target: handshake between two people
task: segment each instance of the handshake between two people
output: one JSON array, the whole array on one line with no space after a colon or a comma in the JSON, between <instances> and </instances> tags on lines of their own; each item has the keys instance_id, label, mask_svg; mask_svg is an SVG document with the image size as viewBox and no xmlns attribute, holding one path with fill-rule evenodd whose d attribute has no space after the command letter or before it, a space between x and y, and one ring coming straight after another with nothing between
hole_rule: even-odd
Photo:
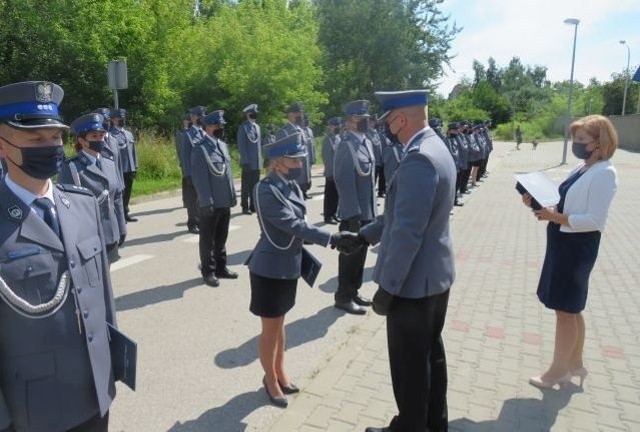
<instances>
[{"instance_id":1,"label":"handshake between two people","mask_svg":"<svg viewBox=\"0 0 640 432\"><path fill-rule=\"evenodd\" d=\"M331 249L337 249L341 253L347 255L351 255L358 252L364 247L368 247L369 244L361 234L348 231L343 231L331 235L330 243Z\"/></svg>"}]
</instances>

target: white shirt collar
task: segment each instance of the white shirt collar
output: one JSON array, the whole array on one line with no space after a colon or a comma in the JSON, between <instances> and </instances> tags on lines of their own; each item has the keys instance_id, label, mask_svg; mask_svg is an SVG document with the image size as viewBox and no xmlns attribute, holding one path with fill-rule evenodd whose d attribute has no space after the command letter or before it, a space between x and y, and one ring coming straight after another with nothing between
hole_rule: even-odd
<instances>
[{"instance_id":1,"label":"white shirt collar","mask_svg":"<svg viewBox=\"0 0 640 432\"><path fill-rule=\"evenodd\" d=\"M84 150L82 150L83 155L87 157L93 165L94 164L95 164L97 159L99 159L99 155L98 153L97 157L92 155L88 152Z\"/></svg>"},{"instance_id":2,"label":"white shirt collar","mask_svg":"<svg viewBox=\"0 0 640 432\"><path fill-rule=\"evenodd\" d=\"M32 205L33 201L40 197L16 183L11 179L9 174L7 173L5 177L5 182L8 188L22 201L27 205L30 206ZM47 190L44 197L49 199L53 203L55 204L53 193L52 182L49 178L47 181Z\"/></svg>"},{"instance_id":3,"label":"white shirt collar","mask_svg":"<svg viewBox=\"0 0 640 432\"><path fill-rule=\"evenodd\" d=\"M427 127L424 128L415 133L408 141L406 145L407 148L417 136L425 132L431 128L427 126Z\"/></svg>"},{"instance_id":4,"label":"white shirt collar","mask_svg":"<svg viewBox=\"0 0 640 432\"><path fill-rule=\"evenodd\" d=\"M349 132L353 134L357 139L358 137L359 142L361 142L366 138L365 134L355 131L351 130Z\"/></svg>"}]
</instances>

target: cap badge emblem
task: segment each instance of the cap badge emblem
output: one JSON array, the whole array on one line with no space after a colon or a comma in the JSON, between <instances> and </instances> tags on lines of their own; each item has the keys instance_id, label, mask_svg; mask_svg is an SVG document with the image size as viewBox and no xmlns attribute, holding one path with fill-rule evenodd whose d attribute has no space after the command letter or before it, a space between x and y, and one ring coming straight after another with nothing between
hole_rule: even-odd
<instances>
[{"instance_id":1,"label":"cap badge emblem","mask_svg":"<svg viewBox=\"0 0 640 432\"><path fill-rule=\"evenodd\" d=\"M36 101L39 102L47 103L52 101L53 87L51 83L44 82L37 84L36 89Z\"/></svg>"}]
</instances>

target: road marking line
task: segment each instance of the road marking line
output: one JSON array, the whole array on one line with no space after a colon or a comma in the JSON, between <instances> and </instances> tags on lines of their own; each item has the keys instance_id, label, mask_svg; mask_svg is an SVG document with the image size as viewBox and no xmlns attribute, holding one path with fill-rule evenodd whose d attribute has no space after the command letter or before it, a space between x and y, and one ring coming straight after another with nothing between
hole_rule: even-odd
<instances>
[{"instance_id":1,"label":"road marking line","mask_svg":"<svg viewBox=\"0 0 640 432\"><path fill-rule=\"evenodd\" d=\"M121 259L115 263L110 267L112 273L113 272L141 262L145 261L154 257L153 255L139 254L141 255L134 255L130 257Z\"/></svg>"},{"instance_id":2,"label":"road marking line","mask_svg":"<svg viewBox=\"0 0 640 432\"><path fill-rule=\"evenodd\" d=\"M184 242L187 243L195 244L199 242L199 235L190 235L190 236L180 240ZM234 231L238 229L241 229L242 227L238 225L230 225L229 228L229 232Z\"/></svg>"}]
</instances>

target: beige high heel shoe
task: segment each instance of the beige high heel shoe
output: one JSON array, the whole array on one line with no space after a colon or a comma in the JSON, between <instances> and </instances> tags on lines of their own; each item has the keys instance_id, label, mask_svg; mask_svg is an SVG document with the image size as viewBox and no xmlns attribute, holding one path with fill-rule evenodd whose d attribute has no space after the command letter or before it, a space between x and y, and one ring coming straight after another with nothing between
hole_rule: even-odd
<instances>
[{"instance_id":1,"label":"beige high heel shoe","mask_svg":"<svg viewBox=\"0 0 640 432\"><path fill-rule=\"evenodd\" d=\"M588 372L586 368L582 367L575 369L570 372L573 378L574 377L579 377L580 381L579 385L581 389L583 386L584 381L588 375Z\"/></svg>"},{"instance_id":2,"label":"beige high heel shoe","mask_svg":"<svg viewBox=\"0 0 640 432\"><path fill-rule=\"evenodd\" d=\"M546 381L542 379L542 376L537 376L529 378L529 383L533 386L542 389L553 389L556 385L556 384L560 386L560 388L564 388L567 384L571 382L572 375L571 372L567 372L566 374L554 380Z\"/></svg>"}]
</instances>

